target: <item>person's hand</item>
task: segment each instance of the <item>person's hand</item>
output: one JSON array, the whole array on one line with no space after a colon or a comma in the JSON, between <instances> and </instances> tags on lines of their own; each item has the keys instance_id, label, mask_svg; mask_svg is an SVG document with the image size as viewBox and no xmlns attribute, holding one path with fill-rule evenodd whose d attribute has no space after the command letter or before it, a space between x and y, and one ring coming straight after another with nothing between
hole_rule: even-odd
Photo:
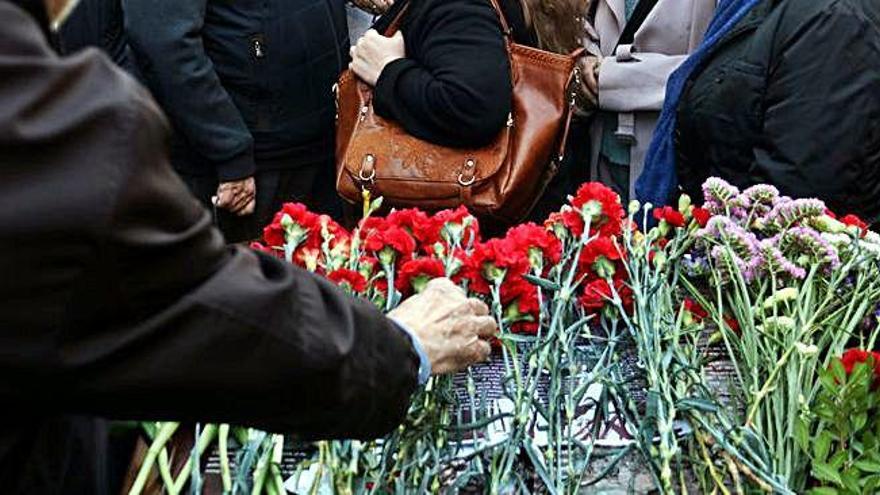
<instances>
[{"instance_id":1,"label":"person's hand","mask_svg":"<svg viewBox=\"0 0 880 495\"><path fill-rule=\"evenodd\" d=\"M453 373L465 369L469 366L487 360L491 352L490 344L485 340L495 335L498 330L493 317L489 316L489 308L482 301L467 298L465 292L448 279L435 279L430 282L422 293L405 301L388 315L412 331L419 340L431 363L432 373L436 375Z\"/></svg>"},{"instance_id":2,"label":"person's hand","mask_svg":"<svg viewBox=\"0 0 880 495\"><path fill-rule=\"evenodd\" d=\"M582 99L594 108L598 105L598 90L599 72L601 65L601 59L594 56L586 56L579 59L578 64L580 71L581 85L580 83L579 93Z\"/></svg>"},{"instance_id":3,"label":"person's hand","mask_svg":"<svg viewBox=\"0 0 880 495\"><path fill-rule=\"evenodd\" d=\"M349 67L354 71L356 75L371 86L375 86L378 79L386 65L398 59L405 58L405 45L403 35L399 31L391 37L383 36L373 29L369 29L365 34L351 50L352 61Z\"/></svg>"},{"instance_id":4,"label":"person's hand","mask_svg":"<svg viewBox=\"0 0 880 495\"><path fill-rule=\"evenodd\" d=\"M394 0L353 0L352 3L360 9L374 15L380 15L385 13L394 5Z\"/></svg>"},{"instance_id":5,"label":"person's hand","mask_svg":"<svg viewBox=\"0 0 880 495\"><path fill-rule=\"evenodd\" d=\"M221 183L217 190L215 207L227 210L237 215L242 216L253 214L255 207L255 182L253 177L249 177L241 180Z\"/></svg>"}]
</instances>

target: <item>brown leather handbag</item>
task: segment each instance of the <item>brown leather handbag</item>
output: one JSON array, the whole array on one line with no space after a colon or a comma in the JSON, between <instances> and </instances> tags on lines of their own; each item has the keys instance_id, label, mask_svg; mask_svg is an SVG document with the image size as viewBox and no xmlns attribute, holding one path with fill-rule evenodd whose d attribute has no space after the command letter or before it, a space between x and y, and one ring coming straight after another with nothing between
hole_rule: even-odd
<instances>
[{"instance_id":1,"label":"brown leather handbag","mask_svg":"<svg viewBox=\"0 0 880 495\"><path fill-rule=\"evenodd\" d=\"M578 76L575 68L581 49L569 55L561 55L514 43L510 37L510 29L496 0L491 0L506 34L513 84L512 112L506 126L489 145L476 149L448 148L410 136L399 124L376 115L372 105L372 89L349 70L342 74L337 85L337 190L344 199L355 204L361 203L363 189L384 198L384 205L395 207L417 207L427 211L466 205L476 216L512 223L522 220L534 206L552 177L563 154L573 107L573 88ZM385 34L390 36L399 26L404 9Z\"/></svg>"}]
</instances>

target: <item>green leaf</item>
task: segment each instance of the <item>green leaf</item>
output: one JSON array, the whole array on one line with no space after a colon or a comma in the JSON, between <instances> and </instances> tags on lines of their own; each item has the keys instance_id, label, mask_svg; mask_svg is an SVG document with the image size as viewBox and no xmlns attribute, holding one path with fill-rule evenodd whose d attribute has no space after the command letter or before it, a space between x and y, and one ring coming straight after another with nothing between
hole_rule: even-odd
<instances>
[{"instance_id":1,"label":"green leaf","mask_svg":"<svg viewBox=\"0 0 880 495\"><path fill-rule=\"evenodd\" d=\"M854 466L858 468L859 470L870 473L880 473L880 463L874 461L866 460L859 460L854 463Z\"/></svg>"},{"instance_id":2,"label":"green leaf","mask_svg":"<svg viewBox=\"0 0 880 495\"><path fill-rule=\"evenodd\" d=\"M534 276L529 274L522 275L526 280L532 284L542 288L549 291L559 291L562 287L556 283L546 279Z\"/></svg>"},{"instance_id":3,"label":"green leaf","mask_svg":"<svg viewBox=\"0 0 880 495\"><path fill-rule=\"evenodd\" d=\"M693 410L710 413L716 413L718 410L718 405L711 401L710 400L689 398L680 400L676 404L676 408L685 411Z\"/></svg>"},{"instance_id":4,"label":"green leaf","mask_svg":"<svg viewBox=\"0 0 880 495\"><path fill-rule=\"evenodd\" d=\"M838 388L838 384L835 380L831 373L823 369L819 369L819 378L821 383L826 391L831 394L835 395Z\"/></svg>"},{"instance_id":5,"label":"green leaf","mask_svg":"<svg viewBox=\"0 0 880 495\"><path fill-rule=\"evenodd\" d=\"M880 487L880 476L876 475L872 475L862 479L862 493L870 493L872 494L877 492L878 487Z\"/></svg>"},{"instance_id":6,"label":"green leaf","mask_svg":"<svg viewBox=\"0 0 880 495\"><path fill-rule=\"evenodd\" d=\"M861 493L860 487L859 480L860 479L858 470L851 468L844 472L841 478L846 489L851 492L856 493Z\"/></svg>"},{"instance_id":7,"label":"green leaf","mask_svg":"<svg viewBox=\"0 0 880 495\"><path fill-rule=\"evenodd\" d=\"M845 464L849 458L849 452L845 451L835 453L827 463L838 470L842 468Z\"/></svg>"},{"instance_id":8,"label":"green leaf","mask_svg":"<svg viewBox=\"0 0 880 495\"><path fill-rule=\"evenodd\" d=\"M514 343L535 344L539 339L535 336L516 334L506 334L499 337L500 340Z\"/></svg>"},{"instance_id":9,"label":"green leaf","mask_svg":"<svg viewBox=\"0 0 880 495\"><path fill-rule=\"evenodd\" d=\"M828 464L822 463L814 463L812 467L812 473L815 478L821 481L832 483L838 486L842 486L843 482L838 470Z\"/></svg>"},{"instance_id":10,"label":"green leaf","mask_svg":"<svg viewBox=\"0 0 880 495\"><path fill-rule=\"evenodd\" d=\"M794 429L794 437L797 444L805 453L809 453L809 427L802 416L798 416L795 422Z\"/></svg>"},{"instance_id":11,"label":"green leaf","mask_svg":"<svg viewBox=\"0 0 880 495\"><path fill-rule=\"evenodd\" d=\"M847 377L845 369L842 363L839 359L834 359L831 365L831 369L833 376L837 383L841 385L846 384L847 380Z\"/></svg>"},{"instance_id":12,"label":"green leaf","mask_svg":"<svg viewBox=\"0 0 880 495\"><path fill-rule=\"evenodd\" d=\"M853 428L855 432L862 430L867 423L868 419L867 413L863 412L856 415L852 418L853 424Z\"/></svg>"},{"instance_id":13,"label":"green leaf","mask_svg":"<svg viewBox=\"0 0 880 495\"><path fill-rule=\"evenodd\" d=\"M838 495L838 490L834 488L830 487L822 487L818 488L814 488L807 492L808 495Z\"/></svg>"},{"instance_id":14,"label":"green leaf","mask_svg":"<svg viewBox=\"0 0 880 495\"><path fill-rule=\"evenodd\" d=\"M819 463L823 463L827 460L833 438L830 432L826 430L821 432L814 442L813 449L813 460Z\"/></svg>"}]
</instances>

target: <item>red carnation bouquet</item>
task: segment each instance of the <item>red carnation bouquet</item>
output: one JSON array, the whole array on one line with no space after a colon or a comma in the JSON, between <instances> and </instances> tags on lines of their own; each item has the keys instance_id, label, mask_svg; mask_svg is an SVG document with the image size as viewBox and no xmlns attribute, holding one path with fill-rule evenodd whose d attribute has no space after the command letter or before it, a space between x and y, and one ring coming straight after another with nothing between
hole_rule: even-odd
<instances>
[{"instance_id":1,"label":"red carnation bouquet","mask_svg":"<svg viewBox=\"0 0 880 495\"><path fill-rule=\"evenodd\" d=\"M538 335L546 314L546 305L539 280L545 279L555 267L559 271L566 254L575 268L572 279L578 293L578 309L587 315L601 313L617 293L626 300L629 296L619 239L626 222L623 208L617 195L602 184L588 183L583 185L563 210L551 216L544 225L524 224L511 228L503 238L482 239L478 220L463 207L430 214L417 209L396 210L385 216L372 215L379 206L368 209L368 214L351 233L328 217L312 213L302 204L285 204L266 228L261 241L252 245L254 249L283 259L327 278L352 293L369 299L386 311L395 307L403 298L419 292L434 278L449 277L475 296L500 306L499 322L503 333Z\"/></svg>"}]
</instances>

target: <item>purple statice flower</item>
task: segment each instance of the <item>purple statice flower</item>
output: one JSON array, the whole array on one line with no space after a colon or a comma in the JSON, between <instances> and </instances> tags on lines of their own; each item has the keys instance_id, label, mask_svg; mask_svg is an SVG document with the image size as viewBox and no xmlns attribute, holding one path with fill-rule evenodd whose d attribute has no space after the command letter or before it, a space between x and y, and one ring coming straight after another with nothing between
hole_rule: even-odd
<instances>
[{"instance_id":1,"label":"purple statice flower","mask_svg":"<svg viewBox=\"0 0 880 495\"><path fill-rule=\"evenodd\" d=\"M772 206L776 204L780 197L780 192L776 187L768 184L759 184L750 187L744 191L743 190L742 196L747 197L752 204L759 203Z\"/></svg>"},{"instance_id":2,"label":"purple statice flower","mask_svg":"<svg viewBox=\"0 0 880 495\"><path fill-rule=\"evenodd\" d=\"M802 279L806 277L806 270L788 259L778 247L779 236L762 240L759 244L759 255L754 258L752 264L752 268L760 275L767 274L784 273L795 279Z\"/></svg>"},{"instance_id":3,"label":"purple statice flower","mask_svg":"<svg viewBox=\"0 0 880 495\"><path fill-rule=\"evenodd\" d=\"M726 214L726 211L724 205L714 200L708 200L703 203L703 208L709 211L713 215L722 215Z\"/></svg>"},{"instance_id":4,"label":"purple statice flower","mask_svg":"<svg viewBox=\"0 0 880 495\"><path fill-rule=\"evenodd\" d=\"M751 260L747 261L740 256L737 252L732 249L728 249L723 246L714 246L710 253L716 267L723 271L729 271L731 264L741 275L746 282L751 282L755 277L756 273L752 265ZM726 279L732 278L729 273L724 273Z\"/></svg>"},{"instance_id":5,"label":"purple statice flower","mask_svg":"<svg viewBox=\"0 0 880 495\"><path fill-rule=\"evenodd\" d=\"M781 250L793 257L798 258L805 255L810 262L818 263L832 269L839 267L841 263L837 250L833 247L829 241L822 237L820 233L811 228L805 227L794 227L784 232L779 236L778 243Z\"/></svg>"},{"instance_id":6,"label":"purple statice flower","mask_svg":"<svg viewBox=\"0 0 880 495\"><path fill-rule=\"evenodd\" d=\"M710 238L730 244L733 249L741 256L750 256L757 252L758 244L758 240L755 234L747 230L728 217L722 216L715 216L710 219L705 228L695 233L699 237Z\"/></svg>"},{"instance_id":7,"label":"purple statice flower","mask_svg":"<svg viewBox=\"0 0 880 495\"><path fill-rule=\"evenodd\" d=\"M698 239L716 244L711 250L710 253L717 266L728 267L732 264L742 275L745 280L750 281L754 279L755 271L752 261L754 257L759 255L759 242L755 234L746 230L729 217L721 216L715 216L710 219L705 228L695 232Z\"/></svg>"},{"instance_id":8,"label":"purple statice flower","mask_svg":"<svg viewBox=\"0 0 880 495\"><path fill-rule=\"evenodd\" d=\"M771 211L773 207L777 205L780 199L780 194L778 189L771 185L763 184L759 184L746 189L741 196L747 198L755 214L759 217L764 217Z\"/></svg>"},{"instance_id":9,"label":"purple statice flower","mask_svg":"<svg viewBox=\"0 0 880 495\"><path fill-rule=\"evenodd\" d=\"M702 249L697 249L683 256L681 263L686 275L693 278L703 276L709 272L710 268L707 255Z\"/></svg>"},{"instance_id":10,"label":"purple statice flower","mask_svg":"<svg viewBox=\"0 0 880 495\"><path fill-rule=\"evenodd\" d=\"M781 201L776 204L767 216L768 220L774 222L782 228L797 224L803 220L823 215L827 209L823 201L816 199L806 198L787 201Z\"/></svg>"},{"instance_id":11,"label":"purple statice flower","mask_svg":"<svg viewBox=\"0 0 880 495\"><path fill-rule=\"evenodd\" d=\"M740 194L739 189L722 179L715 177L711 177L705 181L702 187L705 203L714 203L720 205L725 205Z\"/></svg>"}]
</instances>

